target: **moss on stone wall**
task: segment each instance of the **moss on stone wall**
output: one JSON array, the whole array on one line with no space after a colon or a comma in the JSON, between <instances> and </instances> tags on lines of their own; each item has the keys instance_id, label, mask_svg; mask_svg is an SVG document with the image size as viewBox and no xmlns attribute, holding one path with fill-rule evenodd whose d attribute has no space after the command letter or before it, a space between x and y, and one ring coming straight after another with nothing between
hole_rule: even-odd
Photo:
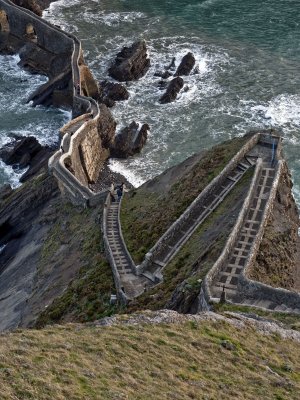
<instances>
[{"instance_id":1,"label":"moss on stone wall","mask_svg":"<svg viewBox=\"0 0 300 400\"><path fill-rule=\"evenodd\" d=\"M146 184L125 196L122 203L121 216L122 230L124 238L128 248L134 259L138 263L142 261L146 253L175 220L179 217L211 180L217 176L231 159L250 137L242 137L227 141L205 152L197 163L170 186L166 182L165 186L156 191L155 183L150 187ZM160 177L156 177L154 182L159 181Z\"/></svg>"}]
</instances>

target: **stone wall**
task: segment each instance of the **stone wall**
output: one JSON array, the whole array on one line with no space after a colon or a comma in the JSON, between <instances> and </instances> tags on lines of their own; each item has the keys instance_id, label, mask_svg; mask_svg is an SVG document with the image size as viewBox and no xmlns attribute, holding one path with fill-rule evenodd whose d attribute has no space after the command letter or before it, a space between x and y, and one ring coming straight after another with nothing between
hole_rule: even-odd
<instances>
[{"instance_id":1,"label":"stone wall","mask_svg":"<svg viewBox=\"0 0 300 400\"><path fill-rule=\"evenodd\" d=\"M3 16L3 12L4 10L8 20L9 32L16 37L26 40L31 40L39 46L54 54L71 54L73 49L73 40L68 34L62 35L61 30L53 26L37 16L32 12L26 9L17 6L8 0L0 0L0 10ZM29 32L29 27L33 29L34 34L30 35Z\"/></svg>"},{"instance_id":2,"label":"stone wall","mask_svg":"<svg viewBox=\"0 0 300 400\"><path fill-rule=\"evenodd\" d=\"M126 304L128 300L123 290L122 291L122 286L120 276L111 250L107 236L107 223L108 211L111 204L111 201L110 192L107 196L106 201L104 205L103 216L102 227L104 244L106 256L112 268L113 275L118 298L120 302Z\"/></svg>"},{"instance_id":3,"label":"stone wall","mask_svg":"<svg viewBox=\"0 0 300 400\"><path fill-rule=\"evenodd\" d=\"M207 274L203 282L203 294L206 298L207 302L211 300L211 295L210 288L215 278L222 269L227 261L229 255L232 251L247 213L253 197L255 195L255 191L261 175L262 165L262 160L258 158L255 170L248 193L235 225L226 243L220 256L213 266Z\"/></svg>"},{"instance_id":4,"label":"stone wall","mask_svg":"<svg viewBox=\"0 0 300 400\"><path fill-rule=\"evenodd\" d=\"M252 267L255 261L267 222L272 210L277 191L280 178L284 169L284 160L279 160L276 170L276 174L270 194L269 200L265 208L260 227L252 246L251 252L247 261L247 263L241 274L238 284L238 293L237 302L241 302L245 299L256 299L273 302L279 305L283 304L290 308L300 308L300 294L292 291L280 288L275 288L271 286L249 279L248 274Z\"/></svg>"},{"instance_id":5,"label":"stone wall","mask_svg":"<svg viewBox=\"0 0 300 400\"><path fill-rule=\"evenodd\" d=\"M215 188L220 186L226 177L237 165L242 159L255 145L258 141L260 137L259 132L251 137L248 141L240 150L231 160L221 172L221 173L212 180L208 186L204 189L184 212L170 227L165 233L156 243L148 253L146 254L145 259L140 266L137 267L140 274L147 269L155 258L155 256L165 244L169 241L171 237L175 235L177 231L181 229L181 226L183 222L189 219L191 212L195 206L199 206L200 204L205 203L206 199L210 197Z\"/></svg>"}]
</instances>

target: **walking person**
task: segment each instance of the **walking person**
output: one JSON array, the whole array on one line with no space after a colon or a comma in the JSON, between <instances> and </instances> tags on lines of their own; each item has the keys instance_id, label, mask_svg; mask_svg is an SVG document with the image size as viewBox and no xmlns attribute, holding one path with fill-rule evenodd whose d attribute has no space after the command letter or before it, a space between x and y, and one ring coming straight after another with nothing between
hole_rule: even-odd
<instances>
[{"instance_id":1,"label":"walking person","mask_svg":"<svg viewBox=\"0 0 300 400\"><path fill-rule=\"evenodd\" d=\"M120 186L117 188L117 193L119 203L121 199L123 193L122 186Z\"/></svg>"}]
</instances>

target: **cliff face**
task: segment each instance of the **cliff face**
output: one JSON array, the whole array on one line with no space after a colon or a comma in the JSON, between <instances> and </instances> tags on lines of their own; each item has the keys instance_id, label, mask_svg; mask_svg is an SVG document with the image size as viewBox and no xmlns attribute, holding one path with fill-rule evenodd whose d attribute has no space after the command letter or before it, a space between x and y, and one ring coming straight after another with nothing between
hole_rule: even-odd
<instances>
[{"instance_id":1,"label":"cliff face","mask_svg":"<svg viewBox=\"0 0 300 400\"><path fill-rule=\"evenodd\" d=\"M43 173L27 182L0 201L0 248L5 245L4 249L0 250L0 330L31 326L39 315L58 297L64 293L68 295L59 305L52 308L49 317L49 321L57 321L62 314L66 316L75 315L75 319L84 321L90 319L94 319L109 308L110 289L113 285L111 270L106 262L103 254L98 213L102 214L102 203L99 208L84 210L62 203L55 178ZM66 291L68 286L75 278L76 284L70 291Z\"/></svg>"},{"instance_id":2,"label":"cliff face","mask_svg":"<svg viewBox=\"0 0 300 400\"><path fill-rule=\"evenodd\" d=\"M280 179L279 185L273 209L267 224L256 261L250 274L250 278L270 285L276 287L291 289L295 288L296 281L296 277L300 272L297 262L297 249L298 237L299 219L298 210L292 192L292 182L290 173L286 164L285 164L283 173Z\"/></svg>"}]
</instances>

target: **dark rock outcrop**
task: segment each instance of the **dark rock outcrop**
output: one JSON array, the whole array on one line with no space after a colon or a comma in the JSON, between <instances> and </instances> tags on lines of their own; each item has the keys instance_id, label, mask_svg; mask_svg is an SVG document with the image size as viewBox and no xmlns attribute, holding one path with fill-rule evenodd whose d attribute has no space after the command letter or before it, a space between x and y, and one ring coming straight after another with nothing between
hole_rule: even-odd
<instances>
[{"instance_id":1,"label":"dark rock outcrop","mask_svg":"<svg viewBox=\"0 0 300 400\"><path fill-rule=\"evenodd\" d=\"M20 182L24 182L37 173L42 167L47 167L47 163L49 158L52 153L52 149L46 146L41 146L37 139L33 137L19 137L14 141L6 145L0 149L0 156L4 162L8 165L12 165L15 167L23 168L28 167L30 168L24 173L20 179Z\"/></svg>"},{"instance_id":2,"label":"dark rock outcrop","mask_svg":"<svg viewBox=\"0 0 300 400\"><path fill-rule=\"evenodd\" d=\"M172 73L170 71L166 70L165 71L159 72L160 71L156 72L155 72L154 76L159 77L161 77L163 79L168 79L171 75L172 77Z\"/></svg>"},{"instance_id":3,"label":"dark rock outcrop","mask_svg":"<svg viewBox=\"0 0 300 400\"><path fill-rule=\"evenodd\" d=\"M110 107L114 106L116 101L123 101L128 99L129 97L129 93L125 86L119 83L111 82L105 80L105 81L100 82L101 93L100 102L104 103L107 107Z\"/></svg>"},{"instance_id":4,"label":"dark rock outcrop","mask_svg":"<svg viewBox=\"0 0 300 400\"><path fill-rule=\"evenodd\" d=\"M147 139L148 131L150 128L148 124L144 124L139 128L139 124L134 121L128 126L122 129L120 133L116 135L113 145L111 149L111 154L113 157L124 158L131 156L136 153L140 152L145 143Z\"/></svg>"},{"instance_id":5,"label":"dark rock outcrop","mask_svg":"<svg viewBox=\"0 0 300 400\"><path fill-rule=\"evenodd\" d=\"M24 7L25 8L33 12L37 15L40 16L42 15L42 11L47 8L50 4L52 2L57 1L55 0L12 0L12 2L18 6Z\"/></svg>"},{"instance_id":6,"label":"dark rock outcrop","mask_svg":"<svg viewBox=\"0 0 300 400\"><path fill-rule=\"evenodd\" d=\"M172 102L176 99L178 94L184 85L184 82L182 78L178 76L178 77L175 78L171 80L168 86L166 91L160 99L159 101L163 104Z\"/></svg>"},{"instance_id":7,"label":"dark rock outcrop","mask_svg":"<svg viewBox=\"0 0 300 400\"><path fill-rule=\"evenodd\" d=\"M194 66L196 61L194 55L190 52L189 51L182 59L182 60L175 73L175 76L188 75L190 74Z\"/></svg>"},{"instance_id":8,"label":"dark rock outcrop","mask_svg":"<svg viewBox=\"0 0 300 400\"><path fill-rule=\"evenodd\" d=\"M150 66L150 60L147 55L147 50L145 40L141 40L134 43L129 47L124 47L117 55L115 60L113 64L108 71L110 76L115 79L119 81L129 81L136 80L140 78L145 75L148 70Z\"/></svg>"}]
</instances>

